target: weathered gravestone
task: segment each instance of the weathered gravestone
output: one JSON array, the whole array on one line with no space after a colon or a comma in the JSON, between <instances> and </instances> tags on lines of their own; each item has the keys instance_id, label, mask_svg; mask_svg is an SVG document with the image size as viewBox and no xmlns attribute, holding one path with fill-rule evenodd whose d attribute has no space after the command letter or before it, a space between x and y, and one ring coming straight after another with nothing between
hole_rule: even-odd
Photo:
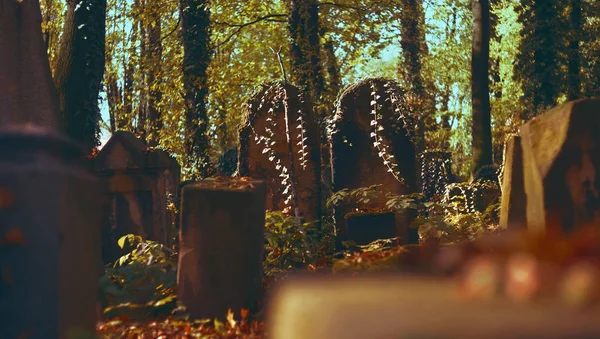
<instances>
[{"instance_id":1,"label":"weathered gravestone","mask_svg":"<svg viewBox=\"0 0 600 339\"><path fill-rule=\"evenodd\" d=\"M93 170L107 182L110 191L111 207L110 212L105 218L103 253L104 261L110 263L125 253L118 247L117 242L120 237L127 234L135 234L149 240L158 241L167 246L171 246L171 238L169 233L171 222L167 207L167 197L168 191L176 198L180 177L180 167L176 160L163 150L150 150L130 132L118 131L110 139L98 154L92 161Z\"/></svg>"},{"instance_id":2,"label":"weathered gravestone","mask_svg":"<svg viewBox=\"0 0 600 339\"><path fill-rule=\"evenodd\" d=\"M452 181L452 153L443 151L425 151L420 154L421 172L421 191L424 195L426 199L430 199L436 196L442 196L445 194L447 185Z\"/></svg>"},{"instance_id":3,"label":"weathered gravestone","mask_svg":"<svg viewBox=\"0 0 600 339\"><path fill-rule=\"evenodd\" d=\"M236 179L218 180L214 179L207 179L184 186L182 194L180 230L180 246L177 282L178 298L186 307L187 312L194 318L225 318L229 308L237 314L243 307L253 313L256 309L256 303L260 293L262 278L262 264L264 241L266 186L264 181Z\"/></svg>"},{"instance_id":4,"label":"weathered gravestone","mask_svg":"<svg viewBox=\"0 0 600 339\"><path fill-rule=\"evenodd\" d=\"M381 184L386 191L399 195L417 192L415 147L411 138L414 128L414 118L404 93L394 82L383 79L367 79L348 87L339 97L335 116L331 122L329 133L331 149L332 182L334 192L347 188L352 190L377 184ZM402 243L418 243L418 229L407 228L415 213L406 212L395 216L396 229ZM342 205L335 208L335 216L338 248L341 242L349 239L345 217L355 207ZM381 201L373 202L385 207L385 196Z\"/></svg>"},{"instance_id":5,"label":"weathered gravestone","mask_svg":"<svg viewBox=\"0 0 600 339\"><path fill-rule=\"evenodd\" d=\"M228 149L221 154L218 159L217 170L217 176L233 176L237 169L238 157L238 148L233 147Z\"/></svg>"},{"instance_id":6,"label":"weathered gravestone","mask_svg":"<svg viewBox=\"0 0 600 339\"><path fill-rule=\"evenodd\" d=\"M526 226L526 197L524 189L523 174L523 164L521 144L521 138L515 135L510 137L505 144L504 153L504 159L502 179L502 190L500 220L500 227L506 229L522 227Z\"/></svg>"},{"instance_id":7,"label":"weathered gravestone","mask_svg":"<svg viewBox=\"0 0 600 339\"><path fill-rule=\"evenodd\" d=\"M62 129L57 97L48 60L47 49L44 43L40 26L42 21L39 1L0 0L0 125L4 126L17 123L32 122L37 125L57 129Z\"/></svg>"},{"instance_id":8,"label":"weathered gravestone","mask_svg":"<svg viewBox=\"0 0 600 339\"><path fill-rule=\"evenodd\" d=\"M0 130L0 269L0 338L23 338L44 339L67 338L91 338L95 333L97 290L99 278L103 274L100 253L101 239L100 235L102 208L106 205L103 200L105 187L90 173L84 170L82 150L70 140L56 132L29 125L20 125Z\"/></svg>"},{"instance_id":9,"label":"weathered gravestone","mask_svg":"<svg viewBox=\"0 0 600 339\"><path fill-rule=\"evenodd\" d=\"M443 201L453 205L450 209L451 213L466 213L485 212L489 206L497 202L501 195L500 188L496 182L485 180L487 181L478 181L470 183L465 182L461 183L456 183L448 185Z\"/></svg>"},{"instance_id":10,"label":"weathered gravestone","mask_svg":"<svg viewBox=\"0 0 600 339\"><path fill-rule=\"evenodd\" d=\"M288 83L273 82L261 85L248 101L245 110L246 121L239 134L240 141L238 171L240 176L266 179L267 189L266 209L271 210L283 210L294 205L293 193L297 194L299 213L307 222L320 221L321 193L319 140L318 127L311 107L296 87ZM286 111L289 122L286 129ZM289 158L291 147L293 159ZM287 138L289 132L291 146Z\"/></svg>"},{"instance_id":11,"label":"weathered gravestone","mask_svg":"<svg viewBox=\"0 0 600 339\"><path fill-rule=\"evenodd\" d=\"M284 339L318 339L341 338L347 339L378 338L570 338L596 338L600 336L600 324L597 320L600 313L600 308L596 307L583 311L562 306L556 303L540 305L532 304L523 305L505 300L475 301L459 300L458 285L452 280L394 275L378 275L369 277L292 278L288 280L270 297L267 324L267 331L270 337Z\"/></svg>"},{"instance_id":12,"label":"weathered gravestone","mask_svg":"<svg viewBox=\"0 0 600 339\"><path fill-rule=\"evenodd\" d=\"M521 143L523 155L524 186L527 197L526 206L527 227L534 232L540 232L548 228L569 231L574 228L593 224L597 225L600 221L600 99L582 99L561 105L531 120L521 127Z\"/></svg>"}]
</instances>

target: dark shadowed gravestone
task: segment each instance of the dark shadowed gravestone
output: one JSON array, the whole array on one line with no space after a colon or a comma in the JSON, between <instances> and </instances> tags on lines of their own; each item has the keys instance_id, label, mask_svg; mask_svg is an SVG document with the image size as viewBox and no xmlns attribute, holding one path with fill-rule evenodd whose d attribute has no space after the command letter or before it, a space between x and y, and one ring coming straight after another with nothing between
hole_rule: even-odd
<instances>
[{"instance_id":1,"label":"dark shadowed gravestone","mask_svg":"<svg viewBox=\"0 0 600 339\"><path fill-rule=\"evenodd\" d=\"M417 192L417 188L415 147L411 138L414 129L414 121L407 98L404 93L394 82L382 79L367 79L349 87L341 94L336 113L331 123L329 132L330 138L333 186L334 192L345 188L352 189L380 184L389 192L400 195ZM395 217L397 234L403 243L411 243L418 242L418 234L416 229L409 229L408 225L414 216L411 212ZM337 238L337 244L348 239L347 227L344 218L347 213L351 212L354 206L339 206L335 211ZM385 207L385 199L379 202Z\"/></svg>"},{"instance_id":2,"label":"dark shadowed gravestone","mask_svg":"<svg viewBox=\"0 0 600 339\"><path fill-rule=\"evenodd\" d=\"M178 200L176 196L180 178L180 168L176 160L169 156L167 152L160 150L148 150L142 141L138 139L130 132L117 131L92 161L93 170L107 182L110 191L111 205L110 213L105 218L105 223L103 251L104 262L112 262L124 253L117 245L118 238L126 234L135 234L149 240L158 241L165 245L170 246L169 226L171 222L167 207L167 195L169 191Z\"/></svg>"},{"instance_id":3,"label":"dark shadowed gravestone","mask_svg":"<svg viewBox=\"0 0 600 339\"><path fill-rule=\"evenodd\" d=\"M238 157L238 148L233 147L228 149L219 156L217 167L217 176L231 176L235 173L237 169Z\"/></svg>"},{"instance_id":4,"label":"dark shadowed gravestone","mask_svg":"<svg viewBox=\"0 0 600 339\"><path fill-rule=\"evenodd\" d=\"M21 125L0 130L0 338L54 339L59 338L91 338L95 333L97 289L102 267L100 255L100 235L102 207L106 205L103 200L105 187L90 173L84 170L82 150L76 144L55 132L28 125Z\"/></svg>"},{"instance_id":5,"label":"dark shadowed gravestone","mask_svg":"<svg viewBox=\"0 0 600 339\"><path fill-rule=\"evenodd\" d=\"M254 312L261 287L262 275L262 260L264 241L266 186L264 181L233 179L221 180L207 179L184 186L182 194L180 230L180 246L177 282L178 298L193 318L224 318L229 308L236 314L243 308Z\"/></svg>"},{"instance_id":6,"label":"dark shadowed gravestone","mask_svg":"<svg viewBox=\"0 0 600 339\"><path fill-rule=\"evenodd\" d=\"M502 190L500 220L500 227L506 229L517 228L526 226L526 197L524 189L522 149L521 148L521 138L518 136L513 136L505 142L504 155L504 159L502 181Z\"/></svg>"},{"instance_id":7,"label":"dark shadowed gravestone","mask_svg":"<svg viewBox=\"0 0 600 339\"><path fill-rule=\"evenodd\" d=\"M239 162L238 167L240 176L264 179L267 184L267 210L282 210L292 206L291 195L291 180L289 176L292 168L289 156L286 134L285 114L286 108L289 116L289 127L294 159L295 184L298 197L298 207L305 220L310 222L320 220L321 199L319 138L318 127L310 104L303 97L297 88L289 83L274 82L261 85L249 99L245 109L246 122L240 132Z\"/></svg>"},{"instance_id":8,"label":"dark shadowed gravestone","mask_svg":"<svg viewBox=\"0 0 600 339\"><path fill-rule=\"evenodd\" d=\"M266 331L270 337L290 339L320 339L341 338L348 339L381 338L486 338L492 339L517 338L600 338L600 324L597 320L600 313L600 308L596 306L584 311L563 306L557 302L545 304L521 304L497 298L489 301L467 301L458 299L458 284L453 280L404 276L386 276L378 275L374 277L312 277L289 279L270 297Z\"/></svg>"},{"instance_id":9,"label":"dark shadowed gravestone","mask_svg":"<svg viewBox=\"0 0 600 339\"><path fill-rule=\"evenodd\" d=\"M585 99L565 103L531 120L521 127L521 141L523 156L524 184L527 201L526 213L528 228L535 233L550 228L571 231L573 228L600 223L600 99Z\"/></svg>"}]
</instances>

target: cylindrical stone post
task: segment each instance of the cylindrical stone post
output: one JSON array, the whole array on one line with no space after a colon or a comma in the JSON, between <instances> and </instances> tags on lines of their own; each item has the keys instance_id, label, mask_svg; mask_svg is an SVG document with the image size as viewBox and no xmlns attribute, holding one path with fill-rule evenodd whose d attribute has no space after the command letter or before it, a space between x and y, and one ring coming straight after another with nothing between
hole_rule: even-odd
<instances>
[{"instance_id":1,"label":"cylindrical stone post","mask_svg":"<svg viewBox=\"0 0 600 339\"><path fill-rule=\"evenodd\" d=\"M97 295L101 261L100 254L100 228L103 187L98 180L83 168L83 154L78 145L55 132L31 125L10 126L0 131L0 338L52 339L57 338L91 337L95 335Z\"/></svg>"},{"instance_id":2,"label":"cylindrical stone post","mask_svg":"<svg viewBox=\"0 0 600 339\"><path fill-rule=\"evenodd\" d=\"M180 246L177 283L178 299L183 302L192 318L225 318L229 308L237 315L242 308L254 311L261 288L266 196L266 183L261 180L228 179L224 180L208 179L184 186L182 193L180 229Z\"/></svg>"}]
</instances>

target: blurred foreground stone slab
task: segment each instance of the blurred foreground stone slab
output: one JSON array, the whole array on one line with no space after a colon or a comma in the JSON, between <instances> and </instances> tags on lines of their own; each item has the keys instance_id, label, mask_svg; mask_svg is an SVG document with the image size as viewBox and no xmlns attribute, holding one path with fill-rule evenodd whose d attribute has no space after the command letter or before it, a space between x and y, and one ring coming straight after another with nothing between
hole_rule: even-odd
<instances>
[{"instance_id":1,"label":"blurred foreground stone slab","mask_svg":"<svg viewBox=\"0 0 600 339\"><path fill-rule=\"evenodd\" d=\"M372 277L338 277L332 278L300 277L291 279L281 286L272 297L267 323L270 337L276 339L376 338L380 339L387 338L600 338L600 307L583 311L568 308L555 304L535 304L519 305L504 299L485 302L467 302L458 300L456 286L452 281L427 278L400 276L376 276Z\"/></svg>"}]
</instances>

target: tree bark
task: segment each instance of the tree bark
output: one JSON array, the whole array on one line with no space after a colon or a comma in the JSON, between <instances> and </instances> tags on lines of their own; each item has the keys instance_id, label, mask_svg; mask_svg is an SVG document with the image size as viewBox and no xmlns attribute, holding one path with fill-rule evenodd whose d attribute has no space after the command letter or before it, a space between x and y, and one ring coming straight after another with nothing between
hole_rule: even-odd
<instances>
[{"instance_id":1,"label":"tree bark","mask_svg":"<svg viewBox=\"0 0 600 339\"><path fill-rule=\"evenodd\" d=\"M425 108L428 104L426 96L426 89L422 75L422 62L421 57L425 45L424 34L422 27L424 16L422 5L422 0L404 0L400 19L401 23L401 46L403 54L403 62L399 65L405 69L398 72L405 75L409 89L414 95L419 108L422 112L429 113ZM424 114L425 116L418 121L417 128L417 141L416 148L417 154L422 152L425 147L425 122L428 114Z\"/></svg>"},{"instance_id":2,"label":"tree bark","mask_svg":"<svg viewBox=\"0 0 600 339\"><path fill-rule=\"evenodd\" d=\"M472 0L473 28L472 63L471 67L472 103L472 132L473 174L483 166L492 164L491 116L490 111L489 84L489 53L490 31L490 5L489 0Z\"/></svg>"},{"instance_id":3,"label":"tree bark","mask_svg":"<svg viewBox=\"0 0 600 339\"><path fill-rule=\"evenodd\" d=\"M147 112L149 131L149 146L157 146L160 139L160 131L163 126L159 104L162 99L162 94L160 86L162 57L161 22L159 3L154 1L149 4L150 14L150 23L147 28L148 39L147 54L146 59L147 85L149 89L148 97Z\"/></svg>"},{"instance_id":4,"label":"tree bark","mask_svg":"<svg viewBox=\"0 0 600 339\"><path fill-rule=\"evenodd\" d=\"M289 10L288 25L291 41L290 51L291 57L291 67L290 74L291 82L298 86L303 93L305 93L314 105L318 105L321 101L321 97L324 87L324 80L321 62L321 50L319 34L319 9L317 0L289 0L288 5ZM315 111L319 114L319 109Z\"/></svg>"},{"instance_id":5,"label":"tree bark","mask_svg":"<svg viewBox=\"0 0 600 339\"><path fill-rule=\"evenodd\" d=\"M580 59L579 52L580 54L579 47L581 38L582 24L582 5L581 0L571 0L571 7L570 18L571 28L569 46L568 77L568 100L573 100L580 99L581 94Z\"/></svg>"},{"instance_id":6,"label":"tree bark","mask_svg":"<svg viewBox=\"0 0 600 339\"><path fill-rule=\"evenodd\" d=\"M98 100L105 67L105 54L106 0L67 0L67 8L57 67L54 80L58 92L59 102L63 116L66 134L83 145L87 154L91 153L94 147L99 146L99 128L100 112L98 104Z\"/></svg>"},{"instance_id":7,"label":"tree bark","mask_svg":"<svg viewBox=\"0 0 600 339\"><path fill-rule=\"evenodd\" d=\"M39 1L35 0L22 1L14 0L0 0L0 121L0 125L29 122L46 127L62 130L56 91L53 83L45 44L42 36L41 25L42 20Z\"/></svg>"},{"instance_id":8,"label":"tree bark","mask_svg":"<svg viewBox=\"0 0 600 339\"><path fill-rule=\"evenodd\" d=\"M210 27L210 10L208 6L209 0L179 0L182 29L181 29L184 52L183 68L184 72L183 80L184 84L186 117L185 117L186 155L188 166L196 168L201 178L209 175L211 167L208 155L209 141L207 133L209 120L205 103L208 95L207 70L210 62L210 38L211 34Z\"/></svg>"}]
</instances>

